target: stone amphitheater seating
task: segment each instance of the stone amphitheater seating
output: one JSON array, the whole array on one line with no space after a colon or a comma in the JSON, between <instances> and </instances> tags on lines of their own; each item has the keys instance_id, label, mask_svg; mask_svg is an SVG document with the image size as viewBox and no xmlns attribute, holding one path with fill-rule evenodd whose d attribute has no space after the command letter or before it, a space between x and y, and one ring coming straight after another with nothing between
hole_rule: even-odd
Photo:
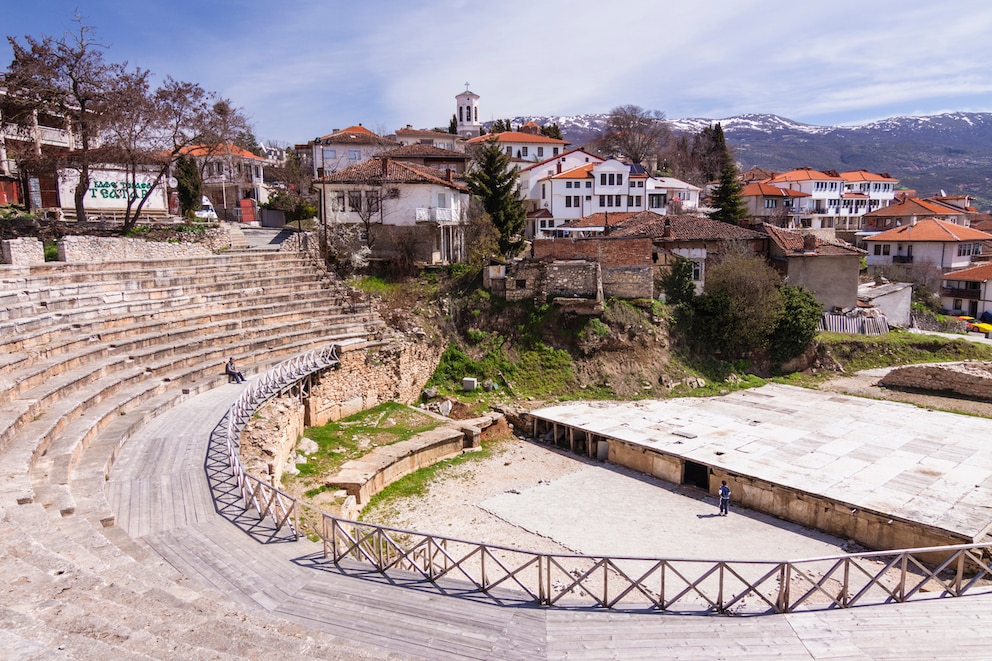
<instances>
[{"instance_id":1,"label":"stone amphitheater seating","mask_svg":"<svg viewBox=\"0 0 992 661\"><path fill-rule=\"evenodd\" d=\"M60 641L69 642L76 658L168 657L199 658L272 654L339 658L342 644L290 623L233 611L226 596L183 588L180 574L117 529L102 486L119 448L143 423L189 396L220 386L229 387L223 364L233 356L248 377L284 359L342 339L376 337L385 327L368 304L312 265L301 253L270 251L230 251L215 257L103 264L48 264L30 267L0 266L0 561L4 575L0 587L8 595L15 584L29 585L40 594L66 573L93 589L69 599L27 606L0 599L0 657L29 658L58 650ZM186 634L195 627L199 633L194 644Z\"/></svg>"}]
</instances>

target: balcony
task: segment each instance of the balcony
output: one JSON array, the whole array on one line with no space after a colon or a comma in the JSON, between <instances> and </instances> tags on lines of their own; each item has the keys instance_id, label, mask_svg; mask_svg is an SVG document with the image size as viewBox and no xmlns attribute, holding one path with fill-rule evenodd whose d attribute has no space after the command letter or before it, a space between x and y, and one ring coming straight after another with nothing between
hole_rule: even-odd
<instances>
[{"instance_id":1,"label":"balcony","mask_svg":"<svg viewBox=\"0 0 992 661\"><path fill-rule=\"evenodd\" d=\"M909 264L913 263L913 256L909 255L895 255L891 257L894 264Z\"/></svg>"},{"instance_id":2,"label":"balcony","mask_svg":"<svg viewBox=\"0 0 992 661\"><path fill-rule=\"evenodd\" d=\"M449 208L443 208L429 207L427 208L415 208L415 215L416 222L430 222L447 223L456 222L460 219L457 211Z\"/></svg>"},{"instance_id":3,"label":"balcony","mask_svg":"<svg viewBox=\"0 0 992 661\"><path fill-rule=\"evenodd\" d=\"M980 300L981 296L981 289L970 289L946 287L942 287L940 291L941 297L962 299L967 300Z\"/></svg>"}]
</instances>

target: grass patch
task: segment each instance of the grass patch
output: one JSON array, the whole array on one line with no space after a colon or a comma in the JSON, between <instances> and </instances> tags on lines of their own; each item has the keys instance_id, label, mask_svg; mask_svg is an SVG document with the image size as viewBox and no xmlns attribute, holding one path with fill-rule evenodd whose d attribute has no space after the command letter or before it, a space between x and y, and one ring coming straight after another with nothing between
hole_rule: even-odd
<instances>
[{"instance_id":1,"label":"grass patch","mask_svg":"<svg viewBox=\"0 0 992 661\"><path fill-rule=\"evenodd\" d=\"M372 497L369 502L362 510L359 518L363 520L367 514L379 509L385 514L394 509L393 503L402 499L424 495L434 481L443 477L445 473L458 466L469 462L482 460L491 457L500 446L501 441L482 441L480 450L469 452L464 452L456 456L436 463L413 472L394 482Z\"/></svg>"},{"instance_id":2,"label":"grass patch","mask_svg":"<svg viewBox=\"0 0 992 661\"><path fill-rule=\"evenodd\" d=\"M285 476L283 481L300 480L309 483L336 473L345 462L363 456L376 447L389 445L406 440L417 434L436 428L440 423L433 418L405 405L394 402L387 402L373 408L319 427L306 428L304 435L317 443L319 450L307 458L307 463L298 465L299 476ZM314 496L320 493L319 487L313 487Z\"/></svg>"},{"instance_id":3,"label":"grass patch","mask_svg":"<svg viewBox=\"0 0 992 661\"><path fill-rule=\"evenodd\" d=\"M822 332L817 337L819 351L827 353L839 363L846 372L910 364L972 360L992 360L992 345L972 342L962 339L951 339L938 336L895 330L883 336L860 336Z\"/></svg>"},{"instance_id":4,"label":"grass patch","mask_svg":"<svg viewBox=\"0 0 992 661\"><path fill-rule=\"evenodd\" d=\"M400 283L390 282L380 276L374 275L366 276L349 279L347 283L350 286L365 292L382 296L393 294L400 290L402 286Z\"/></svg>"}]
</instances>

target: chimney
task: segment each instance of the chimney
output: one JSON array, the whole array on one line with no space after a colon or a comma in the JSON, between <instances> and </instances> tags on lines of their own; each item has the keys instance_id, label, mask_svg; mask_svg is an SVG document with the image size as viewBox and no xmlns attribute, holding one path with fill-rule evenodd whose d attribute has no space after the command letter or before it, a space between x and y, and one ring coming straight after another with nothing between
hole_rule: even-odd
<instances>
[{"instance_id":1,"label":"chimney","mask_svg":"<svg viewBox=\"0 0 992 661\"><path fill-rule=\"evenodd\" d=\"M910 218L909 224L911 227L916 225L917 221L917 217L918 216L914 215Z\"/></svg>"},{"instance_id":2,"label":"chimney","mask_svg":"<svg viewBox=\"0 0 992 661\"><path fill-rule=\"evenodd\" d=\"M807 254L812 254L816 253L817 242L815 236L811 234L803 235L803 252Z\"/></svg>"},{"instance_id":3,"label":"chimney","mask_svg":"<svg viewBox=\"0 0 992 661\"><path fill-rule=\"evenodd\" d=\"M666 218L664 224L663 237L669 239L673 238L673 232L671 226L671 222L669 218Z\"/></svg>"},{"instance_id":4,"label":"chimney","mask_svg":"<svg viewBox=\"0 0 992 661\"><path fill-rule=\"evenodd\" d=\"M450 167L446 169L446 176L447 180L449 183L453 182L453 171Z\"/></svg>"},{"instance_id":5,"label":"chimney","mask_svg":"<svg viewBox=\"0 0 992 661\"><path fill-rule=\"evenodd\" d=\"M381 170L383 179L388 178L388 172L390 163L390 159L388 157L384 157L380 160L382 161L382 166Z\"/></svg>"},{"instance_id":6,"label":"chimney","mask_svg":"<svg viewBox=\"0 0 992 661\"><path fill-rule=\"evenodd\" d=\"M559 161L557 164L557 174L560 174L562 171L562 163Z\"/></svg>"}]
</instances>

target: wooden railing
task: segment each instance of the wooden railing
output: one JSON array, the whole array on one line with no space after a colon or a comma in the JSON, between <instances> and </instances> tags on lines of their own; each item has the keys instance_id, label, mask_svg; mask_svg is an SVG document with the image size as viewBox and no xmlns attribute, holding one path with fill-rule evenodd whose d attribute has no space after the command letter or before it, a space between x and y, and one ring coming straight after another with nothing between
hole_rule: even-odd
<instances>
[{"instance_id":1,"label":"wooden railing","mask_svg":"<svg viewBox=\"0 0 992 661\"><path fill-rule=\"evenodd\" d=\"M227 455L246 511L271 521L277 531L287 526L295 538L306 536L323 543L323 557L337 565L353 560L396 578L398 573L451 590L489 595L495 603L532 603L546 606L624 608L743 614L780 613L905 602L911 599L953 597L992 590L992 543L972 544L850 554L786 561L664 559L540 553L337 518L310 506L245 471L238 453L238 436L245 423L265 401L292 386L308 374L337 363L335 346L284 362L251 383L231 409L227 425Z\"/></svg>"}]
</instances>

